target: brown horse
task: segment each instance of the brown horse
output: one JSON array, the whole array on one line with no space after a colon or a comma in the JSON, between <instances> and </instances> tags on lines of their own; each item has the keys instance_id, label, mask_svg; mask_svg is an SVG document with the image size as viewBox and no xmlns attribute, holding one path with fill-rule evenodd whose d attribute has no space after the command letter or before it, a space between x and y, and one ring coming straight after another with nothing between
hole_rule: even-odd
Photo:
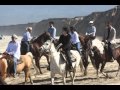
<instances>
[{"instance_id":1,"label":"brown horse","mask_svg":"<svg viewBox=\"0 0 120 90\"><path fill-rule=\"evenodd\" d=\"M98 72L100 64L102 64L101 68L100 66L100 71L102 74L108 77L107 73L106 75L103 73L103 69L104 69L106 63L109 62L110 62L111 57L110 57L107 47L108 47L106 43L105 42L104 48L104 52L105 53L101 54L99 49L95 46L94 48L93 46L94 58L97 72L97 76L98 78L99 70ZM120 47L116 47L118 48L114 48L113 51L113 56L115 60L116 60L119 65L118 72L116 76L117 76L120 70Z\"/></svg>"},{"instance_id":2,"label":"brown horse","mask_svg":"<svg viewBox=\"0 0 120 90\"><path fill-rule=\"evenodd\" d=\"M88 36L84 35L80 33L79 34L79 38L82 46L83 52L82 51L83 57L82 59L84 67L85 68L84 75L87 75L87 69L89 62L88 63L88 58L89 56L92 63L93 67L95 67L93 57L91 54L91 44L90 39L92 39Z\"/></svg>"},{"instance_id":3,"label":"brown horse","mask_svg":"<svg viewBox=\"0 0 120 90\"><path fill-rule=\"evenodd\" d=\"M31 84L33 84L33 82L31 78L30 71L30 67L31 69L33 57L31 53L27 53L26 55L21 55L20 59L21 61L21 63L17 65L17 71L18 75L21 71L24 71L25 75L25 85L27 82L29 77ZM5 80L5 77L6 79L7 75L11 75L13 73L9 73L9 70L14 68L10 66L13 66L13 61L10 55L9 55L5 53L4 53L2 57L0 59L0 67L1 69L0 70L2 79Z\"/></svg>"},{"instance_id":4,"label":"brown horse","mask_svg":"<svg viewBox=\"0 0 120 90\"><path fill-rule=\"evenodd\" d=\"M30 45L30 51L33 55L35 60L36 65L38 68L41 75L42 73L39 61L42 56L45 56L47 59L48 65L50 65L49 58L48 54L43 52L43 51L40 50L40 47L45 43L43 42L47 42L46 41L51 39L50 34L48 32L44 32L44 33L40 35L36 38L33 40L32 38ZM49 66L48 67L49 69ZM37 73L38 73L38 72L37 71Z\"/></svg>"}]
</instances>

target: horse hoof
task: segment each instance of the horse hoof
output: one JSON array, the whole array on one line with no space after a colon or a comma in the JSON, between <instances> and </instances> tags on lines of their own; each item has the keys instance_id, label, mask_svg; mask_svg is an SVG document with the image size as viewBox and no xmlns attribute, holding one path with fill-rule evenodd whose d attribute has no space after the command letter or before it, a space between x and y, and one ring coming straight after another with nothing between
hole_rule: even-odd
<instances>
[{"instance_id":1,"label":"horse hoof","mask_svg":"<svg viewBox=\"0 0 120 90\"><path fill-rule=\"evenodd\" d=\"M31 81L31 85L34 85L33 81L32 83Z\"/></svg>"},{"instance_id":2,"label":"horse hoof","mask_svg":"<svg viewBox=\"0 0 120 90\"><path fill-rule=\"evenodd\" d=\"M50 71L50 67L48 65L47 70Z\"/></svg>"},{"instance_id":3,"label":"horse hoof","mask_svg":"<svg viewBox=\"0 0 120 90\"><path fill-rule=\"evenodd\" d=\"M106 78L109 78L108 74L106 74Z\"/></svg>"},{"instance_id":4,"label":"horse hoof","mask_svg":"<svg viewBox=\"0 0 120 90\"><path fill-rule=\"evenodd\" d=\"M41 71L40 74L43 74Z\"/></svg>"},{"instance_id":5,"label":"horse hoof","mask_svg":"<svg viewBox=\"0 0 120 90\"><path fill-rule=\"evenodd\" d=\"M25 85L27 85L26 81L24 84Z\"/></svg>"}]
</instances>

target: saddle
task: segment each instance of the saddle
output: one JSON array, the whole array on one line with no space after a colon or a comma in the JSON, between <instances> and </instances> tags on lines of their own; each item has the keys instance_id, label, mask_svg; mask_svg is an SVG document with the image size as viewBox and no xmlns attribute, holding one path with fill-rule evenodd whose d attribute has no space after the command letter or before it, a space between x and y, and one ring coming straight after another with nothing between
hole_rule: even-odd
<instances>
[{"instance_id":1,"label":"saddle","mask_svg":"<svg viewBox=\"0 0 120 90\"><path fill-rule=\"evenodd\" d=\"M66 60L67 58L64 51L60 51L60 55L63 59L66 63L68 61ZM76 59L73 55L72 52L70 56L73 63L74 61L75 63Z\"/></svg>"}]
</instances>

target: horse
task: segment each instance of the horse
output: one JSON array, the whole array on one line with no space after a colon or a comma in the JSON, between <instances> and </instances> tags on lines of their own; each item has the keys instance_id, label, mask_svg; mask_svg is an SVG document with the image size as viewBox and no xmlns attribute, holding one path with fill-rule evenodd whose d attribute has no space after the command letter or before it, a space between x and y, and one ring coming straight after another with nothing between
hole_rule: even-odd
<instances>
[{"instance_id":1,"label":"horse","mask_svg":"<svg viewBox=\"0 0 120 90\"><path fill-rule=\"evenodd\" d=\"M63 80L63 84L66 84L66 80L65 75L67 71L69 72L71 77L72 83L73 85L74 83L75 76L76 70L76 69L79 65L80 64L81 65L81 69L83 69L83 67L81 61L81 57L78 51L76 50L70 50L70 51L72 55L70 56L75 57L73 58L77 61L72 62L73 70L73 74L72 76L72 72L68 71L66 65L66 60L62 56L59 50L58 52L57 49L56 50L55 45L50 41L52 40L49 40L45 42L41 47L42 50L44 51L48 50L50 55L50 64L51 78L51 84L54 85L54 78L55 74L59 74L62 75Z\"/></svg>"},{"instance_id":2,"label":"horse","mask_svg":"<svg viewBox=\"0 0 120 90\"><path fill-rule=\"evenodd\" d=\"M40 67L40 64L39 61L42 56L45 56L47 58L47 62L48 62L48 68L49 68L49 65L50 63L49 63L49 56L48 56L48 53L44 53L44 52L42 52L42 51L40 52L40 50L39 50L40 48L43 45L44 42L51 39L50 34L48 32L45 32L37 37L32 39L30 42L30 51L33 55L35 60L35 63L38 69L39 69L39 71L35 68L36 72L37 75L40 72L40 74L42 74L41 67ZM21 48L24 48L24 47L21 47ZM34 67L36 67L34 66Z\"/></svg>"},{"instance_id":3,"label":"horse","mask_svg":"<svg viewBox=\"0 0 120 90\"><path fill-rule=\"evenodd\" d=\"M79 34L79 39L81 43L83 51L82 52L83 57L82 58L83 63L84 67L84 75L87 75L87 68L89 63L88 58L89 56L91 61L91 62L94 68L95 68L94 60L92 59L94 59L91 53L91 43L90 39L92 39L88 36L84 35L80 33ZM92 42L93 44L94 39Z\"/></svg>"},{"instance_id":4,"label":"horse","mask_svg":"<svg viewBox=\"0 0 120 90\"><path fill-rule=\"evenodd\" d=\"M103 72L103 70L105 66L105 65L108 61L109 63L111 58L108 51L108 50L107 46L108 48L107 43L103 44L104 46L104 53L100 53L100 50L95 46L93 47L94 57L96 68L97 78L99 74L99 70L98 72L100 64L102 64L102 66L100 68L100 72L107 77L108 77L108 74L105 75ZM116 77L119 73L120 69L120 46L118 47L113 49L113 56L115 60L116 60L119 65L117 75L116 73Z\"/></svg>"},{"instance_id":5,"label":"horse","mask_svg":"<svg viewBox=\"0 0 120 90\"><path fill-rule=\"evenodd\" d=\"M32 77L31 79L30 69L33 63L33 61L32 63L33 58L32 54L29 52L25 55L21 55L20 57L20 61L22 61L18 64L17 65L17 70L16 70L18 74L22 71L24 71L25 75L25 83L23 84L26 84L28 80L28 77L30 79L30 83L33 84ZM13 73L8 71L13 70L13 61L11 55L7 54L8 53L3 53L3 55L0 59L0 70L2 79L3 79L4 81L8 74L9 75L13 75L11 74Z\"/></svg>"}]
</instances>

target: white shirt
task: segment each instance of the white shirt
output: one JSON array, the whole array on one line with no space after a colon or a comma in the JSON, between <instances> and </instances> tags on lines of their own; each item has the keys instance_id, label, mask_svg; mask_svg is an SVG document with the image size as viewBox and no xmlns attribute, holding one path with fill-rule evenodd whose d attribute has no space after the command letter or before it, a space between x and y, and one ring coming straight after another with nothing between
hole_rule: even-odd
<instances>
[{"instance_id":1,"label":"white shirt","mask_svg":"<svg viewBox=\"0 0 120 90\"><path fill-rule=\"evenodd\" d=\"M94 26L90 26L92 27L89 27L86 33L86 35L90 35L95 36L96 34L96 27Z\"/></svg>"},{"instance_id":2,"label":"white shirt","mask_svg":"<svg viewBox=\"0 0 120 90\"><path fill-rule=\"evenodd\" d=\"M24 33L22 41L30 41L32 38L31 33L30 35L30 31L29 33L28 31Z\"/></svg>"},{"instance_id":3,"label":"white shirt","mask_svg":"<svg viewBox=\"0 0 120 90\"><path fill-rule=\"evenodd\" d=\"M52 27L49 28L48 31L53 39L57 38L56 37L56 28L52 26Z\"/></svg>"},{"instance_id":4,"label":"white shirt","mask_svg":"<svg viewBox=\"0 0 120 90\"><path fill-rule=\"evenodd\" d=\"M78 33L75 31L72 33L70 33L71 37L71 40L72 44L76 44L76 43L80 42Z\"/></svg>"},{"instance_id":5,"label":"white shirt","mask_svg":"<svg viewBox=\"0 0 120 90\"><path fill-rule=\"evenodd\" d=\"M21 53L20 50L20 43L16 41L14 42L10 41L6 50L7 53L14 56L15 57L19 60L20 58Z\"/></svg>"}]
</instances>

